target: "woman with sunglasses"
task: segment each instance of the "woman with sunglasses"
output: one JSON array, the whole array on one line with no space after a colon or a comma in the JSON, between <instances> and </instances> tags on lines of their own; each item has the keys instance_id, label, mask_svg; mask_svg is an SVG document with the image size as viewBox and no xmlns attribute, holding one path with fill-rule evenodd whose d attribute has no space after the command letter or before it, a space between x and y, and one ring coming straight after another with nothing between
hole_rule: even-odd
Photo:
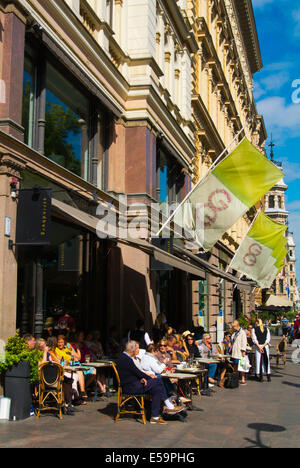
<instances>
[{"instance_id":1,"label":"woman with sunglasses","mask_svg":"<svg viewBox=\"0 0 300 468\"><path fill-rule=\"evenodd\" d=\"M194 337L192 334L188 334L190 335L187 335L184 342L184 346L186 351L187 354L188 352L189 357L200 357L200 353L198 347L195 342Z\"/></svg>"},{"instance_id":2,"label":"woman with sunglasses","mask_svg":"<svg viewBox=\"0 0 300 468\"><path fill-rule=\"evenodd\" d=\"M158 343L158 348L157 357L159 361L167 366L167 368L172 368L173 364L172 362L172 358L170 354L167 350L168 345L167 340L163 339Z\"/></svg>"}]
</instances>

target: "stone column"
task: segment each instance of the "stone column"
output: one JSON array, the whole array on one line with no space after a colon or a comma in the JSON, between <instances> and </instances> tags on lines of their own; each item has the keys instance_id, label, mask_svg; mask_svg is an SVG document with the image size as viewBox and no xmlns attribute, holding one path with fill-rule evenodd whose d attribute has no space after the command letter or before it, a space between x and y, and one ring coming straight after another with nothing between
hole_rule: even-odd
<instances>
[{"instance_id":1,"label":"stone column","mask_svg":"<svg viewBox=\"0 0 300 468\"><path fill-rule=\"evenodd\" d=\"M11 187L12 177L20 179L20 173L25 167L22 161L8 154L0 154L0 339L6 341L8 337L15 334L16 328L17 283L17 260L15 247L12 251L9 248L9 240L15 242L15 237L17 210L17 203L11 196ZM5 232L6 219L10 221L11 227L10 238Z\"/></svg>"},{"instance_id":2,"label":"stone column","mask_svg":"<svg viewBox=\"0 0 300 468\"><path fill-rule=\"evenodd\" d=\"M8 133L23 141L22 112L23 81L24 63L25 29L26 18L22 8L16 0L0 0L0 25L1 29L0 42L0 129Z\"/></svg>"}]
</instances>

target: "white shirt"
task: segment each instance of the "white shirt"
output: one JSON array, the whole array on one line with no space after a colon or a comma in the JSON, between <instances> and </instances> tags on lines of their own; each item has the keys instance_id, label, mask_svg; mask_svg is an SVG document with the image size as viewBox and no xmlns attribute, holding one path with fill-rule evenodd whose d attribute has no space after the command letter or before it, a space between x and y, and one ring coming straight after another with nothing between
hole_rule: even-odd
<instances>
[{"instance_id":1,"label":"white shirt","mask_svg":"<svg viewBox=\"0 0 300 468\"><path fill-rule=\"evenodd\" d=\"M143 356L141 362L142 371L148 374L154 375L159 374L160 374L166 369L166 365L165 364L160 362L153 354L149 353L146 352Z\"/></svg>"}]
</instances>

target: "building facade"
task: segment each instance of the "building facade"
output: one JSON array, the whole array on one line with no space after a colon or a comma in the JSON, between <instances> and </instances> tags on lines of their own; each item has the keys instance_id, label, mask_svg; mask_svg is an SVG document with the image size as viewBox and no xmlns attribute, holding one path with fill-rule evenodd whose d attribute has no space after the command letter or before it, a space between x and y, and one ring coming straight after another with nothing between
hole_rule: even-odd
<instances>
[{"instance_id":1,"label":"building facade","mask_svg":"<svg viewBox=\"0 0 300 468\"><path fill-rule=\"evenodd\" d=\"M295 265L296 260L295 253L295 243L293 237L293 233L286 230L286 248L288 253L284 261L284 266L280 273L276 277L270 290L265 290L259 294L257 301L260 306L270 305L278 310L282 306L282 311L290 309L296 309L298 304L298 289ZM288 219L289 213L286 209L285 195L288 187L282 178L265 196L264 208L267 215L275 221L283 224L288 225ZM274 152L273 150L274 144L271 140L271 159L276 165L282 169L282 163L274 160Z\"/></svg>"},{"instance_id":2,"label":"building facade","mask_svg":"<svg viewBox=\"0 0 300 468\"><path fill-rule=\"evenodd\" d=\"M255 213L255 208L231 229L209 255L195 255L186 249L184 243L167 248L149 241L153 212L158 219L154 228L159 227L160 208L181 201L243 126L251 119L245 130L247 137L262 151L266 135L263 120L257 113L253 97L253 76L262 66L251 0L209 0L64 0L0 0L0 18L2 29L0 44L0 237L0 338L6 340L16 329L41 335L48 319L56 320L63 309L75 316L78 328L102 330L104 340L110 326L116 325L121 335L141 317L145 320L146 327L150 332L159 314L164 314L170 324L178 328L201 324L217 338L217 323L221 332L238 314L250 312L254 304L252 289L227 268ZM30 210L20 211L22 194L32 189L37 197L46 189L51 189L51 229L49 243L42 246L16 243L16 226L32 215ZM97 212L99 208L117 218L124 214L127 227L135 216L139 216L139 227L146 235L146 240L124 239L120 233L113 239L102 238L97 229Z\"/></svg>"}]
</instances>

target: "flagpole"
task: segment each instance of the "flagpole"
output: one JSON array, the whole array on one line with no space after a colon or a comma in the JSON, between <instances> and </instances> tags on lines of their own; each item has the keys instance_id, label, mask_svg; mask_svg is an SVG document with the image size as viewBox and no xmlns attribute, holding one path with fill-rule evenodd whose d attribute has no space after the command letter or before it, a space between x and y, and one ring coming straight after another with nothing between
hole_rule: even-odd
<instances>
[{"instance_id":1,"label":"flagpole","mask_svg":"<svg viewBox=\"0 0 300 468\"><path fill-rule=\"evenodd\" d=\"M248 121L242 128L235 136L231 142L227 146L213 163L208 169L204 176L200 179L190 192L188 193L184 199L177 207L171 215L159 230L156 235L155 237L158 237L159 235L170 222L171 220L175 215L179 209L191 195L194 191L207 176L216 165L223 155L227 152L230 147L236 140L239 136L251 122L252 120L253 119L249 119Z\"/></svg>"}]
</instances>

